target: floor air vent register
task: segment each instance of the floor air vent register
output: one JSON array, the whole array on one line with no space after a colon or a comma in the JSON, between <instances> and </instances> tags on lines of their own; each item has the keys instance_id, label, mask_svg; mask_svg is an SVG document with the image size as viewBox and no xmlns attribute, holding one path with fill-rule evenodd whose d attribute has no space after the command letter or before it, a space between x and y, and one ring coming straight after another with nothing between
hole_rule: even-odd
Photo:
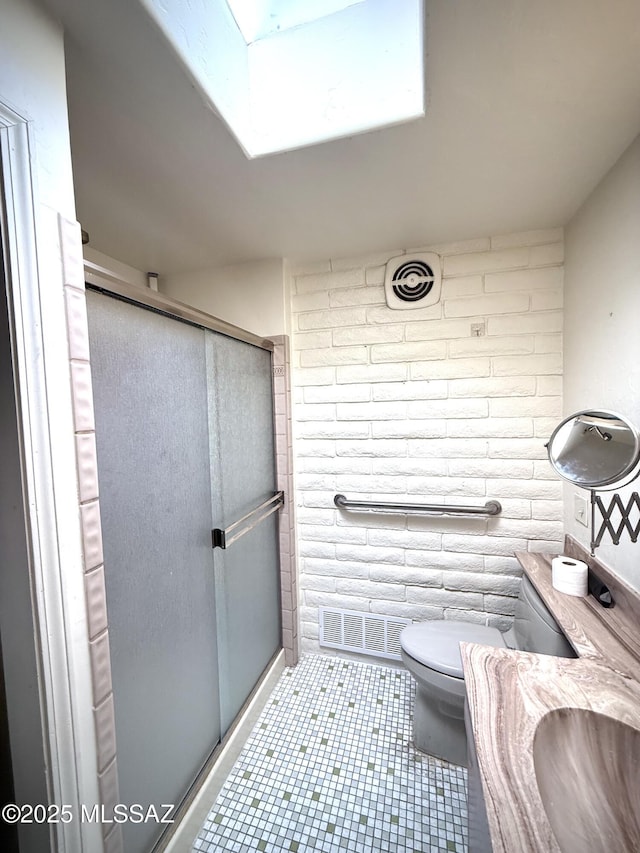
<instances>
[{"instance_id":1,"label":"floor air vent register","mask_svg":"<svg viewBox=\"0 0 640 853\"><path fill-rule=\"evenodd\" d=\"M399 636L405 626L410 624L412 620L363 612L321 607L319 611L320 621L320 646L376 657L395 660L401 660Z\"/></svg>"}]
</instances>

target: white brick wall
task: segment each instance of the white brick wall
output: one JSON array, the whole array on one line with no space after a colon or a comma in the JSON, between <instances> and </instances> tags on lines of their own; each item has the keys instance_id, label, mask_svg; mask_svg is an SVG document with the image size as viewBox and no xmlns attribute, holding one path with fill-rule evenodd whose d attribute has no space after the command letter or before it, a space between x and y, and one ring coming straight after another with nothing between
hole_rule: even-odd
<instances>
[{"instance_id":1,"label":"white brick wall","mask_svg":"<svg viewBox=\"0 0 640 853\"><path fill-rule=\"evenodd\" d=\"M507 628L512 614L520 575L513 551L558 549L562 535L561 487L547 463L544 443L561 415L561 363L563 231L555 229L425 248L440 253L444 271L440 305L408 311L389 310L384 300L384 263L398 252L297 266L292 296L294 420L302 646L303 651L318 651L318 606L326 605L420 619L460 618ZM333 506L336 492L354 499L483 504L489 498L501 500L504 512L496 518L398 516L342 513ZM472 337L471 323L485 323L485 336Z\"/></svg>"}]
</instances>

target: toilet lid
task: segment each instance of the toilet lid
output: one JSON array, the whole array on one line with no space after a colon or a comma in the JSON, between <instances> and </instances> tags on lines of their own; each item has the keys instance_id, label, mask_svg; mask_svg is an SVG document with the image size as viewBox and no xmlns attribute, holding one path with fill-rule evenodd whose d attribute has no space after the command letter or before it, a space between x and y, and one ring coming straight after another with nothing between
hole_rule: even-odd
<instances>
[{"instance_id":1,"label":"toilet lid","mask_svg":"<svg viewBox=\"0 0 640 853\"><path fill-rule=\"evenodd\" d=\"M482 644L500 648L506 646L502 633L496 628L457 621L438 620L406 626L401 633L400 638L401 647L408 655L429 668L450 676L463 678L462 663L459 645L462 641Z\"/></svg>"}]
</instances>

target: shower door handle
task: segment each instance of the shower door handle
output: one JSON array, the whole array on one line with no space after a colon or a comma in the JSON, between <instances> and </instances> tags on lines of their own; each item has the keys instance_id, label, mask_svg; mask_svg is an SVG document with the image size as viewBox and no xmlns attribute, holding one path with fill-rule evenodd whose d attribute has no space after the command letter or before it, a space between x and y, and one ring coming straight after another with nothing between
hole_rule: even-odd
<instances>
[{"instance_id":1,"label":"shower door handle","mask_svg":"<svg viewBox=\"0 0 640 853\"><path fill-rule=\"evenodd\" d=\"M278 491L270 498L226 528L216 528L212 530L212 548L228 549L236 541L284 505L284 491Z\"/></svg>"}]
</instances>

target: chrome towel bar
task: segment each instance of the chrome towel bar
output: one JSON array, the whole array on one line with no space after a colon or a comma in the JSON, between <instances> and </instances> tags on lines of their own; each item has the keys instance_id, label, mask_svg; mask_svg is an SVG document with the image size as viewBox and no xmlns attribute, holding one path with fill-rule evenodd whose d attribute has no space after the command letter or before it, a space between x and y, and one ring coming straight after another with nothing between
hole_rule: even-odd
<instances>
[{"instance_id":1,"label":"chrome towel bar","mask_svg":"<svg viewBox=\"0 0 640 853\"><path fill-rule=\"evenodd\" d=\"M284 505L284 491L279 491L254 509L224 529L218 528L212 530L212 548L227 549L236 541L255 527L262 521L275 512Z\"/></svg>"},{"instance_id":2,"label":"chrome towel bar","mask_svg":"<svg viewBox=\"0 0 640 853\"><path fill-rule=\"evenodd\" d=\"M411 504L348 500L344 495L338 494L334 497L334 506L347 511L372 511L392 513L430 514L445 515L481 515L494 516L500 514L502 510L501 504L495 500L489 500L482 506L464 506L437 504Z\"/></svg>"}]
</instances>

